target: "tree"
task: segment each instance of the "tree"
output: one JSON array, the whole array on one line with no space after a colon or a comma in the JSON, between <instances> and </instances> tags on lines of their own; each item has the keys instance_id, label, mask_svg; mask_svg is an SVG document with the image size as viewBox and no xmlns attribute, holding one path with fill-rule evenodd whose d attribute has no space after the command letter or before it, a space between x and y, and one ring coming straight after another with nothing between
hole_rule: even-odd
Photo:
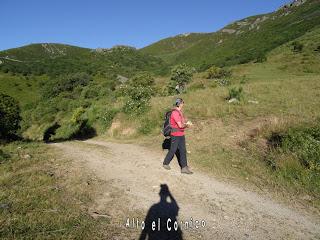
<instances>
[{"instance_id":1,"label":"tree","mask_svg":"<svg viewBox=\"0 0 320 240\"><path fill-rule=\"evenodd\" d=\"M124 91L124 93L127 98L127 100L124 107L124 111L127 113L131 113L138 114L144 111L145 111L149 104L151 97L155 94L154 91L155 91L154 86L154 80L152 76L150 74L146 73L141 73L136 75L129 80L129 82Z\"/></svg>"},{"instance_id":2,"label":"tree","mask_svg":"<svg viewBox=\"0 0 320 240\"><path fill-rule=\"evenodd\" d=\"M146 72L142 72L137 74L129 80L129 85L134 86L143 86L147 87L148 86L153 88L154 86L154 79L150 74Z\"/></svg>"},{"instance_id":3,"label":"tree","mask_svg":"<svg viewBox=\"0 0 320 240\"><path fill-rule=\"evenodd\" d=\"M51 98L55 97L64 92L68 93L72 92L75 88L87 86L92 80L91 76L85 73L77 73L75 74L70 74L60 78L56 79L52 79L46 84L42 90L42 94L44 98Z\"/></svg>"},{"instance_id":4,"label":"tree","mask_svg":"<svg viewBox=\"0 0 320 240\"><path fill-rule=\"evenodd\" d=\"M0 139L6 139L11 137L17 134L17 132L20 128L20 123L21 119L20 114L20 109L17 101L13 98L7 95L0 93Z\"/></svg>"},{"instance_id":5,"label":"tree","mask_svg":"<svg viewBox=\"0 0 320 240\"><path fill-rule=\"evenodd\" d=\"M171 72L171 80L169 85L169 89L170 93L173 93L174 91L175 90L180 93L184 91L185 91L186 84L188 84L192 79L194 71L195 71L194 68L192 68L185 64L182 64L174 66Z\"/></svg>"}]
</instances>

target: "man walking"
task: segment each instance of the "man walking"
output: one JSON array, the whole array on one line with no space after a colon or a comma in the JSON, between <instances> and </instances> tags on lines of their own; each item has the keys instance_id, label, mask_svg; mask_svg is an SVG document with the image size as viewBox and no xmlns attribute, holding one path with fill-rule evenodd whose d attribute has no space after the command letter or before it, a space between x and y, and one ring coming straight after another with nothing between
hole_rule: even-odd
<instances>
[{"instance_id":1,"label":"man walking","mask_svg":"<svg viewBox=\"0 0 320 240\"><path fill-rule=\"evenodd\" d=\"M169 151L166 156L163 163L163 167L167 170L171 169L169 165L175 154L176 155L181 169L181 173L188 174L192 174L193 172L189 170L187 163L186 149L185 136L185 132L184 134L185 129L191 125L191 123L186 121L183 115L182 110L184 103L183 99L177 98L175 103L175 107L172 111L170 118L170 124L172 129L171 134L171 143Z\"/></svg>"}]
</instances>

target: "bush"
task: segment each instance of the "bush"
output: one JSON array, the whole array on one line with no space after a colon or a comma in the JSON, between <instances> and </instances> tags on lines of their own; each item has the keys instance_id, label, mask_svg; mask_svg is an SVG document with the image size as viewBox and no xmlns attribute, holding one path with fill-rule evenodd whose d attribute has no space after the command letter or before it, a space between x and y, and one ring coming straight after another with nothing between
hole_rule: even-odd
<instances>
[{"instance_id":1,"label":"bush","mask_svg":"<svg viewBox=\"0 0 320 240\"><path fill-rule=\"evenodd\" d=\"M143 73L139 73L132 77L129 81L129 85L132 86L145 86L154 87L154 83L155 83L154 79L150 74L146 72L141 72Z\"/></svg>"},{"instance_id":2,"label":"bush","mask_svg":"<svg viewBox=\"0 0 320 240\"><path fill-rule=\"evenodd\" d=\"M295 41L292 43L293 48L293 52L297 53L302 52L304 45L302 43Z\"/></svg>"},{"instance_id":3,"label":"bush","mask_svg":"<svg viewBox=\"0 0 320 240\"><path fill-rule=\"evenodd\" d=\"M0 139L7 139L15 135L17 135L17 133L20 128L20 123L21 119L20 114L20 109L17 101L11 97L7 95L0 93Z\"/></svg>"},{"instance_id":4,"label":"bush","mask_svg":"<svg viewBox=\"0 0 320 240\"><path fill-rule=\"evenodd\" d=\"M88 85L92 80L91 76L85 73L75 73L77 74L68 75L64 77L62 77L58 79L51 79L49 83L45 85L42 91L42 96L45 98L52 98L57 96L62 93L71 93L74 89L83 87Z\"/></svg>"},{"instance_id":5,"label":"bush","mask_svg":"<svg viewBox=\"0 0 320 240\"><path fill-rule=\"evenodd\" d=\"M228 78L232 76L231 71L226 69L214 66L211 66L206 72L206 78L209 79L217 79Z\"/></svg>"},{"instance_id":6,"label":"bush","mask_svg":"<svg viewBox=\"0 0 320 240\"><path fill-rule=\"evenodd\" d=\"M138 114L144 112L147 108L150 102L151 97L153 94L153 89L150 87L136 86L138 87L129 87L126 92L128 97L128 98L124 106L124 111L125 113L134 114Z\"/></svg>"},{"instance_id":7,"label":"bush","mask_svg":"<svg viewBox=\"0 0 320 240\"><path fill-rule=\"evenodd\" d=\"M189 65L183 64L179 64L181 65L177 65L172 68L170 82L168 88L170 93L174 93L176 89L179 93L185 91L185 85L192 81L193 74L195 71L195 69L188 66Z\"/></svg>"},{"instance_id":8,"label":"bush","mask_svg":"<svg viewBox=\"0 0 320 240\"><path fill-rule=\"evenodd\" d=\"M73 124L78 124L85 120L84 116L83 116L85 112L85 109L82 107L78 107L80 108L75 109L71 118L70 122Z\"/></svg>"},{"instance_id":9,"label":"bush","mask_svg":"<svg viewBox=\"0 0 320 240\"><path fill-rule=\"evenodd\" d=\"M90 126L90 125L87 118L84 118L80 121L75 123L71 121L63 123L56 131L56 134L51 137L51 140L62 140L81 139L85 139L90 138L96 136L96 132L94 128Z\"/></svg>"},{"instance_id":10,"label":"bush","mask_svg":"<svg viewBox=\"0 0 320 240\"><path fill-rule=\"evenodd\" d=\"M320 124L317 126L309 128L294 128L289 130L283 137L281 144L281 148L285 151L289 151L293 153L297 156L300 161L302 165L312 170L314 170L320 173Z\"/></svg>"},{"instance_id":11,"label":"bush","mask_svg":"<svg viewBox=\"0 0 320 240\"><path fill-rule=\"evenodd\" d=\"M229 88L229 93L228 100L233 99L238 99L236 100L241 101L243 98L243 88L241 87L238 88L234 87L230 89Z\"/></svg>"},{"instance_id":12,"label":"bush","mask_svg":"<svg viewBox=\"0 0 320 240\"><path fill-rule=\"evenodd\" d=\"M310 127L310 123L296 127L292 127L284 132L279 132L273 133L269 139L269 143L270 149L266 157L267 162L272 168L277 176L277 177L281 177L288 181L293 183L297 186L301 185L305 191L306 190L318 197L320 193L320 120L316 124Z\"/></svg>"},{"instance_id":13,"label":"bush","mask_svg":"<svg viewBox=\"0 0 320 240\"><path fill-rule=\"evenodd\" d=\"M144 112L147 108L150 102L151 96L155 95L154 80L149 74L143 73L144 74L139 74L135 76L131 79L130 78L129 83L123 90L123 92L127 98L127 100L125 104L123 109L125 113L134 114L138 114Z\"/></svg>"},{"instance_id":14,"label":"bush","mask_svg":"<svg viewBox=\"0 0 320 240\"><path fill-rule=\"evenodd\" d=\"M102 123L103 123L105 129L108 129L110 127L115 116L118 112L116 109L109 109L107 110L102 114L100 118Z\"/></svg>"}]
</instances>

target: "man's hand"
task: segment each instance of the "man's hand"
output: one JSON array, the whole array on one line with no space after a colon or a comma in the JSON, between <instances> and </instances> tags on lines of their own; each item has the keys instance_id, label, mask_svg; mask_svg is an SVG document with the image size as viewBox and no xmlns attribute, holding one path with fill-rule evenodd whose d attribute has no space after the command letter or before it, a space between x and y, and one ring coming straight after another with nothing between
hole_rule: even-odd
<instances>
[{"instance_id":1,"label":"man's hand","mask_svg":"<svg viewBox=\"0 0 320 240\"><path fill-rule=\"evenodd\" d=\"M186 124L187 127L193 126L193 123L191 121L187 121Z\"/></svg>"}]
</instances>

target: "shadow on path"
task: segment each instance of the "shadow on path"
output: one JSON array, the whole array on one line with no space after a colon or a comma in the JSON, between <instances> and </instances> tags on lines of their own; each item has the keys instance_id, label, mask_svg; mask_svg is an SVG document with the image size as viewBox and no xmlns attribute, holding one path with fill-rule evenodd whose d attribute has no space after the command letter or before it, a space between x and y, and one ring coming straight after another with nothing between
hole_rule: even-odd
<instances>
[{"instance_id":1,"label":"shadow on path","mask_svg":"<svg viewBox=\"0 0 320 240\"><path fill-rule=\"evenodd\" d=\"M182 232L178 223L177 218L179 210L179 206L174 198L171 194L167 185L168 184L161 184L160 187L160 191L159 193L160 197L160 201L152 206L149 210L145 219L145 226L140 235L139 240L146 240L144 239L153 240L183 240Z\"/></svg>"}]
</instances>

